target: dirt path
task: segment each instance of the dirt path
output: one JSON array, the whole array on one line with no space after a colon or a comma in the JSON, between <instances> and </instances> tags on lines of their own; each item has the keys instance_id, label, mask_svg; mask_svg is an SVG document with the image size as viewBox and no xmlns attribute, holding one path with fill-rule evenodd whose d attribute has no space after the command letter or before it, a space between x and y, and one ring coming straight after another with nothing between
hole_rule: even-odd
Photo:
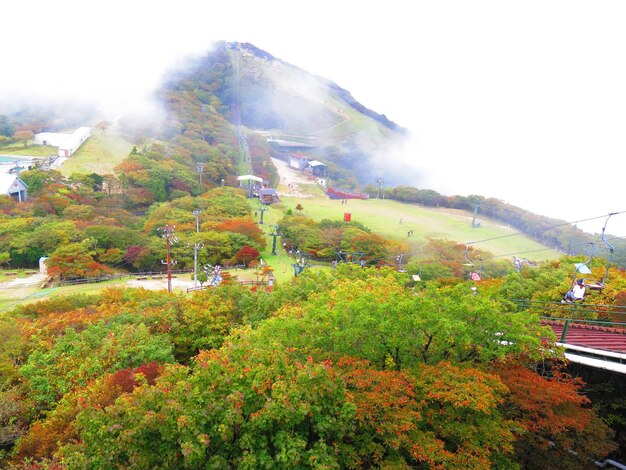
<instances>
[{"instance_id":1,"label":"dirt path","mask_svg":"<svg viewBox=\"0 0 626 470\"><path fill-rule=\"evenodd\" d=\"M135 279L130 280L126 283L129 287L138 288L143 288L149 290L167 290L167 279L164 275L162 279L143 279L145 280ZM185 290L194 287L194 283L193 279L189 279L190 275L185 275L185 278L172 278L172 290ZM197 286L201 286L199 282Z\"/></svg>"},{"instance_id":2,"label":"dirt path","mask_svg":"<svg viewBox=\"0 0 626 470\"><path fill-rule=\"evenodd\" d=\"M308 185L312 184L302 173L289 167L286 162L272 157L272 162L277 169L280 179L280 183L277 189L278 196L284 196L304 198L314 197L309 194L305 194L300 191L300 185Z\"/></svg>"},{"instance_id":3,"label":"dirt path","mask_svg":"<svg viewBox=\"0 0 626 470\"><path fill-rule=\"evenodd\" d=\"M41 286L48 276L44 274L38 273L39 274L30 275L26 277L22 278L15 278L11 280L0 283L0 289L9 289L22 287L37 286Z\"/></svg>"}]
</instances>

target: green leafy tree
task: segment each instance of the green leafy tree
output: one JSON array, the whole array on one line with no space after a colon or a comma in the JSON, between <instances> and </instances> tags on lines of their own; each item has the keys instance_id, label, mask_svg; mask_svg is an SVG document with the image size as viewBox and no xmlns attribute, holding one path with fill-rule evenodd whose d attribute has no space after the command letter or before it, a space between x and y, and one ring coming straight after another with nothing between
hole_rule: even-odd
<instances>
[{"instance_id":1,"label":"green leafy tree","mask_svg":"<svg viewBox=\"0 0 626 470\"><path fill-rule=\"evenodd\" d=\"M153 335L145 325L108 325L101 323L94 325L90 325L83 331L79 332L69 328L51 344L41 343L30 355L27 362L20 369L20 373L24 378L34 400L43 408L51 408L64 395L78 386L85 386L93 379L108 373L130 367L135 367L154 360L161 363L173 361L171 343L165 335Z\"/></svg>"},{"instance_id":2,"label":"green leafy tree","mask_svg":"<svg viewBox=\"0 0 626 470\"><path fill-rule=\"evenodd\" d=\"M330 291L320 293L294 309L300 313L296 315L284 309L280 317L268 319L264 328L255 333L259 338L259 344L276 344L278 340L302 349L324 351L364 358L383 368L391 367L401 370L414 367L420 363L436 364L442 360L452 360L456 363L484 363L515 353L527 353L539 358L544 353L540 338L549 334L548 330L540 327L535 317L525 314L503 314L498 303L483 296L472 296L468 285L438 289L430 287L415 297L390 277L369 277L363 280L337 280Z\"/></svg>"}]
</instances>

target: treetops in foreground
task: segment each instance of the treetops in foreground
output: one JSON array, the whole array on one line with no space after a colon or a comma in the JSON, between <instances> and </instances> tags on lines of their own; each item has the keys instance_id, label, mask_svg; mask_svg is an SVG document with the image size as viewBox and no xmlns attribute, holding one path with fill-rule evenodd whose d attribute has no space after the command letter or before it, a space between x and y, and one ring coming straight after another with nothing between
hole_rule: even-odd
<instances>
[{"instance_id":1,"label":"treetops in foreground","mask_svg":"<svg viewBox=\"0 0 626 470\"><path fill-rule=\"evenodd\" d=\"M608 427L595 415L581 391L581 383L563 372L563 353L553 347L554 335L531 313L513 308L498 292L525 281L519 277L487 283L476 297L465 282L449 285L434 283L416 291L406 288L403 276L389 268L374 269L340 265L335 271L309 271L268 293L230 285L188 296L140 290L109 290L99 296L63 298L20 307L2 320L0 334L12 340L1 343L0 362L2 369L2 439L7 461L19 468L213 468L236 467L247 468L356 468L386 466L402 468L589 468L589 459L602 458L614 449Z\"/></svg>"}]
</instances>

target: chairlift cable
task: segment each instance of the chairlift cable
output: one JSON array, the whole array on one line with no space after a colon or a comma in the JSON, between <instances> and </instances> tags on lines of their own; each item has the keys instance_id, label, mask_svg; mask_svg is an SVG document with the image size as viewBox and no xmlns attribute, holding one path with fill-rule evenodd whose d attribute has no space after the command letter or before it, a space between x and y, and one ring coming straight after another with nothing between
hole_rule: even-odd
<instances>
[{"instance_id":1,"label":"chairlift cable","mask_svg":"<svg viewBox=\"0 0 626 470\"><path fill-rule=\"evenodd\" d=\"M552 301L527 301L516 299L510 299L511 301L516 303L523 308L531 308L542 309L544 312L560 310L569 313L587 313L613 315L626 315L626 306L615 306L591 304L578 301L567 303Z\"/></svg>"},{"instance_id":2,"label":"chairlift cable","mask_svg":"<svg viewBox=\"0 0 626 470\"><path fill-rule=\"evenodd\" d=\"M543 249L530 250L517 252L513 252L505 254L497 255L493 255L490 257L483 259L488 260L496 258L505 257L523 254L540 252L545 251L555 251L554 248L541 248ZM595 242L582 242L571 245L571 248L583 246L592 243L597 243ZM621 240L626 239L626 236L622 236L620 237L615 237L607 239L607 241Z\"/></svg>"},{"instance_id":3,"label":"chairlift cable","mask_svg":"<svg viewBox=\"0 0 626 470\"><path fill-rule=\"evenodd\" d=\"M549 305L553 305L562 307L564 306L560 302L547 300L518 299L507 299L513 302L522 303L538 304ZM587 305L600 308L616 309L620 309L626 311L626 305L618 305L596 304L585 304ZM568 305L582 305L574 303L572 304L565 304Z\"/></svg>"},{"instance_id":4,"label":"chairlift cable","mask_svg":"<svg viewBox=\"0 0 626 470\"><path fill-rule=\"evenodd\" d=\"M577 223L584 222L621 214L626 213L626 211L622 211L618 212L615 212L604 215L589 218L568 222L558 224L535 230L529 233L525 233L521 232L517 233L499 236L475 241L469 242L465 245L474 245L480 243L511 237L517 236L534 234L554 228L568 225L572 225Z\"/></svg>"}]
</instances>

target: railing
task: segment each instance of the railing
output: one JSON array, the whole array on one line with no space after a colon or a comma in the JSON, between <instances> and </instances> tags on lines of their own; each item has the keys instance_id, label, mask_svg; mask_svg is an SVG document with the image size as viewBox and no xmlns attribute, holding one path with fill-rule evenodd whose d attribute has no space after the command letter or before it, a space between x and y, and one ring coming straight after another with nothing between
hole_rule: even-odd
<instances>
[{"instance_id":1,"label":"railing","mask_svg":"<svg viewBox=\"0 0 626 470\"><path fill-rule=\"evenodd\" d=\"M550 323L551 322L563 325L563 328L560 339L560 343L566 343L567 334L571 325L573 324L588 325L595 325L606 328L612 329L614 331L607 330L605 331L612 333L621 334L626 337L626 332L624 329L626 326L626 322L617 322L597 320L576 319L568 318L558 318L547 316L541 316L539 320Z\"/></svg>"},{"instance_id":2,"label":"railing","mask_svg":"<svg viewBox=\"0 0 626 470\"><path fill-rule=\"evenodd\" d=\"M561 303L561 301L550 301L519 299L510 299L510 301L516 303L520 311L525 310L549 317L553 311L557 315L551 318L563 318L581 320L594 320L618 322L626 322L626 306L620 305L595 304L584 301L577 301L569 303Z\"/></svg>"},{"instance_id":3,"label":"railing","mask_svg":"<svg viewBox=\"0 0 626 470\"><path fill-rule=\"evenodd\" d=\"M52 282L58 286L78 285L82 284L97 283L129 277L131 275L125 274L120 274L116 275L112 275L99 277L87 278L70 279L66 280L61 280Z\"/></svg>"},{"instance_id":4,"label":"railing","mask_svg":"<svg viewBox=\"0 0 626 470\"><path fill-rule=\"evenodd\" d=\"M129 277L134 277L137 279L159 279L167 276L167 272L159 271L148 271L144 272L116 274L96 277L56 280L52 282L58 286L76 285L94 283L99 283L114 280L123 279ZM192 270L179 270L170 272L174 278L178 274L185 274L192 273Z\"/></svg>"},{"instance_id":5,"label":"railing","mask_svg":"<svg viewBox=\"0 0 626 470\"><path fill-rule=\"evenodd\" d=\"M262 281L248 280L243 281L238 281L237 284L244 286L268 286L273 285L268 281ZM202 285L202 286L186 288L186 293L202 290L207 290L213 286L207 285Z\"/></svg>"},{"instance_id":6,"label":"railing","mask_svg":"<svg viewBox=\"0 0 626 470\"><path fill-rule=\"evenodd\" d=\"M160 279L167 278L167 271L140 271L142 272L116 274L94 277L71 279L52 280L51 283L56 286L63 286L80 285L94 283L99 283L108 281L134 277L137 280ZM240 284L247 285L268 285L267 281L240 281ZM170 271L174 279L177 275L186 274L192 274L194 270L180 270ZM226 271L236 269L246 269L245 265L222 266L222 271ZM202 287L198 288L188 288L187 292L204 289Z\"/></svg>"}]
</instances>

